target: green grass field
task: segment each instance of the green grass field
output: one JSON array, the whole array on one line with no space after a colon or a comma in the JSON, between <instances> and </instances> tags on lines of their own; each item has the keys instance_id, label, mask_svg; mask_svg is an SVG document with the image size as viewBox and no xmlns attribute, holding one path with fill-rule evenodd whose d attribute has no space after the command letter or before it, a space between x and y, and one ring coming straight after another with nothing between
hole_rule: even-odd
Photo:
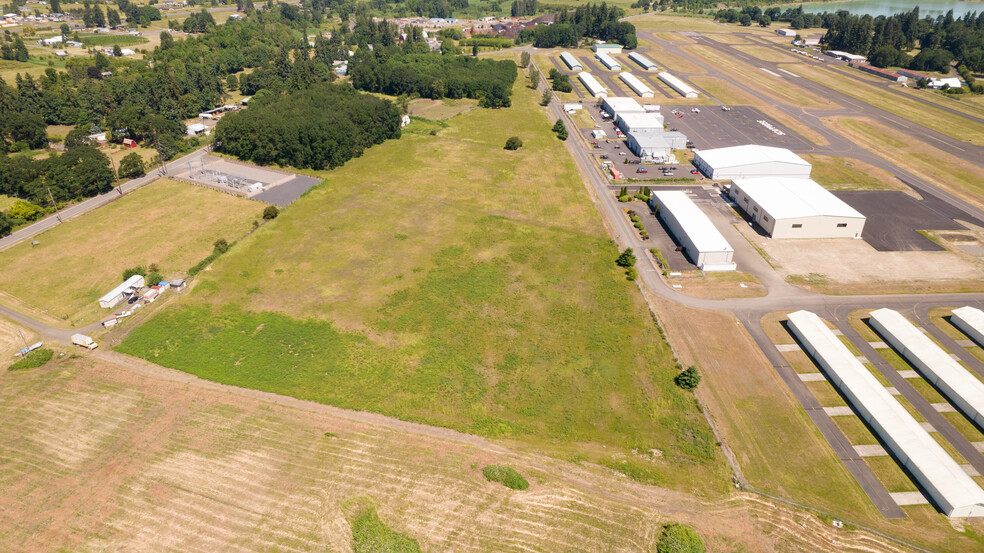
<instances>
[{"instance_id":1,"label":"green grass field","mask_svg":"<svg viewBox=\"0 0 984 553\"><path fill-rule=\"evenodd\" d=\"M638 290L613 263L618 251L607 237L569 157L537 103L538 95L518 82L510 110L473 110L451 119L436 135L412 134L376 147L336 171L319 173L326 181L217 261L190 296L131 333L120 350L214 380L491 436L530 441L548 450L576 442L579 457L604 462L617 452L660 450L662 457L632 456L627 470L664 483L725 480L714 439L692 397L674 386L675 364ZM506 137L520 135L526 146L512 153L503 149Z\"/></svg>"},{"instance_id":2,"label":"green grass field","mask_svg":"<svg viewBox=\"0 0 984 553\"><path fill-rule=\"evenodd\" d=\"M809 161L813 166L811 178L828 190L901 190L905 188L903 184L887 172L862 161L850 158L835 157L812 154L806 154L802 156Z\"/></svg>"},{"instance_id":3,"label":"green grass field","mask_svg":"<svg viewBox=\"0 0 984 553\"><path fill-rule=\"evenodd\" d=\"M124 47L145 44L150 41L146 38L138 36L122 35L93 34L95 35L83 35L80 37L83 44L88 47L97 46L112 46L117 45Z\"/></svg>"},{"instance_id":4,"label":"green grass field","mask_svg":"<svg viewBox=\"0 0 984 553\"><path fill-rule=\"evenodd\" d=\"M97 300L122 280L122 271L129 267L157 263L165 276L183 275L190 267L209 254L216 239L225 238L231 242L244 235L263 210L262 204L174 181L161 180L137 190L106 206L60 225L36 237L40 244L33 247L28 240L0 252L0 291L56 319L73 323L90 322L107 311L99 308Z\"/></svg>"}]
</instances>

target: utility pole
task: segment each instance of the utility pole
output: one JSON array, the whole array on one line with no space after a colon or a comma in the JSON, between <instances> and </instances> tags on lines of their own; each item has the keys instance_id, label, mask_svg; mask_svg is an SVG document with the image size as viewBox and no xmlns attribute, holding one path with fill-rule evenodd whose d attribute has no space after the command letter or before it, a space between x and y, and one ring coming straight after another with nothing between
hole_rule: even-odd
<instances>
[{"instance_id":1,"label":"utility pole","mask_svg":"<svg viewBox=\"0 0 984 553\"><path fill-rule=\"evenodd\" d=\"M122 196L123 194L120 183L117 170L115 166L115 162L112 155L109 156L111 164L113 171L115 180L117 185L117 189L118 193Z\"/></svg>"},{"instance_id":2,"label":"utility pole","mask_svg":"<svg viewBox=\"0 0 984 553\"><path fill-rule=\"evenodd\" d=\"M51 201L56 210L56 217L59 222L59 223L63 222L58 211L57 203L54 201L53 196L48 185L45 185L47 191L49 195L49 198Z\"/></svg>"},{"instance_id":3,"label":"utility pole","mask_svg":"<svg viewBox=\"0 0 984 553\"><path fill-rule=\"evenodd\" d=\"M30 347L20 330L17 330L18 334L21 338L25 346L25 349L29 349Z\"/></svg>"},{"instance_id":4,"label":"utility pole","mask_svg":"<svg viewBox=\"0 0 984 553\"><path fill-rule=\"evenodd\" d=\"M160 164L161 168L160 170L162 175L167 175L167 170L162 151L160 144L158 140L157 132L155 131L153 132L155 148L158 154L158 160Z\"/></svg>"}]
</instances>

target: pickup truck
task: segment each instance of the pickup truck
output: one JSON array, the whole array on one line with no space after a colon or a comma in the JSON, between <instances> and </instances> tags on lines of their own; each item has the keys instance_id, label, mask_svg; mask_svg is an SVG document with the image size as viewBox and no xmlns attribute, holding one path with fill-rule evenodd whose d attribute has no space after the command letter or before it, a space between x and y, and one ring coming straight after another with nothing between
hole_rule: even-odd
<instances>
[{"instance_id":1,"label":"pickup truck","mask_svg":"<svg viewBox=\"0 0 984 553\"><path fill-rule=\"evenodd\" d=\"M80 334L73 334L71 338L73 344L92 350L97 348L98 344L94 342L92 338L88 336Z\"/></svg>"}]
</instances>

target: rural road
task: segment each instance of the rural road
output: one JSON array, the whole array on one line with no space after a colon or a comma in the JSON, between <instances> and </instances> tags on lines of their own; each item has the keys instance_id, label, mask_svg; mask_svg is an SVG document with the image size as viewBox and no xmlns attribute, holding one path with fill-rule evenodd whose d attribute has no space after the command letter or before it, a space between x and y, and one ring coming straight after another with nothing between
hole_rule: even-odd
<instances>
[{"instance_id":1,"label":"rural road","mask_svg":"<svg viewBox=\"0 0 984 553\"><path fill-rule=\"evenodd\" d=\"M83 201L61 210L57 213L44 218L0 239L0 251L53 228L59 224L94 210L116 200L126 194L160 178L159 170L155 169L144 176L121 184L120 189L114 188L110 191ZM180 166L205 155L207 151L208 145L180 158L167 162L166 167L169 173Z\"/></svg>"}]
</instances>

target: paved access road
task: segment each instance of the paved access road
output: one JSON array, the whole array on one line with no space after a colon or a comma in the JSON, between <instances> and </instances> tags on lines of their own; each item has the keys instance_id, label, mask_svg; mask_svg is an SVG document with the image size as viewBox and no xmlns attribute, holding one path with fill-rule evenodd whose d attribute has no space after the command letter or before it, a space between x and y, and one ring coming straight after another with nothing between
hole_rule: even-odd
<instances>
[{"instance_id":1,"label":"paved access road","mask_svg":"<svg viewBox=\"0 0 984 553\"><path fill-rule=\"evenodd\" d=\"M156 180L162 176L157 168L143 177L131 180L124 183L119 187L98 196L93 197L64 209L58 213L51 215L0 239L0 250L4 249L35 236L54 227L63 222L82 215L118 199L127 193L137 189ZM166 164L168 172L176 169L180 166L203 156L208 150L207 146L202 148Z\"/></svg>"}]
</instances>

